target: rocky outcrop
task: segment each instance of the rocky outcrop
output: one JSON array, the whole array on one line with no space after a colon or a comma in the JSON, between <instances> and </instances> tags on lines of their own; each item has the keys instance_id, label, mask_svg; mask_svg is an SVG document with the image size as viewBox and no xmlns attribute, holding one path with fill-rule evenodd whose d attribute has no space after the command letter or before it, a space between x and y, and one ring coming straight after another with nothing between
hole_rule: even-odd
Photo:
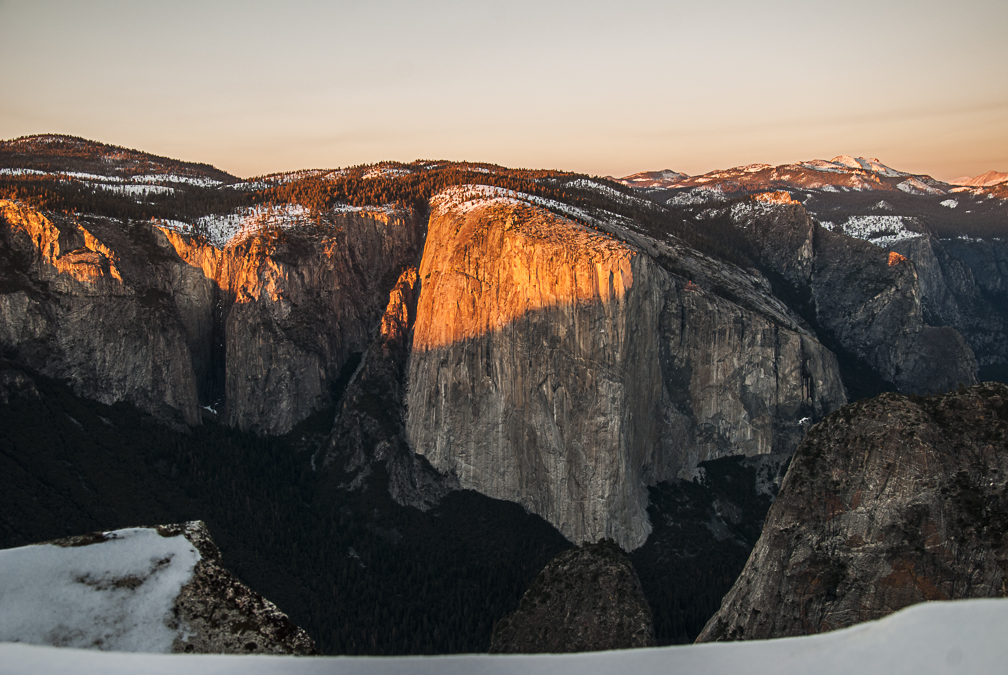
<instances>
[{"instance_id":1,"label":"rocky outcrop","mask_svg":"<svg viewBox=\"0 0 1008 675\"><path fill-rule=\"evenodd\" d=\"M186 328L175 309L172 298L157 281L172 276L170 263L151 243L148 230L131 237L124 231L106 233L100 224L86 223L71 217L43 214L15 202L1 201L0 206L0 237L3 255L10 263L0 297L0 343L5 351L50 377L70 380L78 394L109 404L125 399L162 418L189 424L200 423L198 388L191 361ZM208 293L209 284L205 282L198 289Z\"/></svg>"},{"instance_id":2,"label":"rocky outcrop","mask_svg":"<svg viewBox=\"0 0 1008 675\"><path fill-rule=\"evenodd\" d=\"M1008 376L1008 337L1005 332L1008 319L1008 287L1004 284L1008 274L1008 245L999 240L979 240L967 238L939 240L928 234L892 244L891 248L912 260L920 278L922 309L926 320L933 325L951 327L960 332L976 356L980 378L1003 380Z\"/></svg>"},{"instance_id":3,"label":"rocky outcrop","mask_svg":"<svg viewBox=\"0 0 1008 675\"><path fill-rule=\"evenodd\" d=\"M277 654L310 655L319 653L313 641L304 630L297 626L271 602L246 586L224 567L220 553L202 522L194 522L156 527L158 533L165 537L185 536L200 553L200 560L195 565L191 579L181 589L174 602L173 615L184 629L172 646L172 652L188 653Z\"/></svg>"},{"instance_id":4,"label":"rocky outcrop","mask_svg":"<svg viewBox=\"0 0 1008 675\"><path fill-rule=\"evenodd\" d=\"M415 262L422 239L420 226L409 213L381 210L329 214L328 228L266 232L234 243L222 250L211 275L222 292L222 335L225 347L224 390L224 420L231 425L261 433L282 434L311 413L333 403L333 386L350 354L365 352L384 310L388 291L404 267ZM182 258L209 272L200 251L191 251L180 236L173 233L169 241Z\"/></svg>"},{"instance_id":5,"label":"rocky outcrop","mask_svg":"<svg viewBox=\"0 0 1008 675\"><path fill-rule=\"evenodd\" d=\"M631 563L624 553L609 540L565 551L549 562L524 595L517 610L496 624L491 640L490 653L553 653L582 652L655 646L651 612Z\"/></svg>"},{"instance_id":6,"label":"rocky outcrop","mask_svg":"<svg viewBox=\"0 0 1008 675\"><path fill-rule=\"evenodd\" d=\"M0 202L3 227L0 236L1 255L13 262L0 281L0 344L17 359L49 376L71 380L79 394L107 403L125 400L164 419L198 425L203 405L233 426L262 433L282 434L303 418L333 402L333 387L349 355L365 351L382 315L388 292L401 270L416 259L422 238L420 225L410 214L390 209L336 211L326 215L324 226L265 227L218 249L199 238L147 223L127 223L101 218L78 218L37 212L17 202Z\"/></svg>"},{"instance_id":7,"label":"rocky outcrop","mask_svg":"<svg viewBox=\"0 0 1008 675\"><path fill-rule=\"evenodd\" d=\"M738 270L722 273L728 266L625 232L623 239L585 227L513 196L471 197L456 189L435 199L419 274L421 287L409 366L407 436L412 447L442 473L456 475L461 487L517 502L548 520L575 543L611 537L628 550L641 545L649 532L646 485L675 476L691 476L699 461L729 454L790 451L800 438L802 418L817 419L844 401L834 358L780 306L770 306L751 289L760 282ZM720 284L737 289L722 294L752 299L750 310L712 291Z\"/></svg>"},{"instance_id":8,"label":"rocky outcrop","mask_svg":"<svg viewBox=\"0 0 1008 675\"><path fill-rule=\"evenodd\" d=\"M822 632L881 617L910 604L930 600L1008 596L1008 386L988 382L924 400L889 393L844 407L813 428L795 453L778 497L770 510L764 530L741 576L697 640L701 641L771 638Z\"/></svg>"}]
</instances>

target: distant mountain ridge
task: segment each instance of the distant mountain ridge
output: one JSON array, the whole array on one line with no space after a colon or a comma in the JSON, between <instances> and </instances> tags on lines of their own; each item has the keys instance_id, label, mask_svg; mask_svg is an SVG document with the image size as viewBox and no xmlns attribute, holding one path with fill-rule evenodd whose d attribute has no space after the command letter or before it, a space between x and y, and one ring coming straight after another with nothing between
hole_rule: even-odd
<instances>
[{"instance_id":1,"label":"distant mountain ridge","mask_svg":"<svg viewBox=\"0 0 1008 675\"><path fill-rule=\"evenodd\" d=\"M21 137L11 140L0 140L0 171L11 173L10 169L33 172L92 174L96 177L130 179L150 174L154 179L158 176L173 176L191 180L202 179L218 184L238 182L236 177L206 163L187 162L127 148L62 134L41 134Z\"/></svg>"},{"instance_id":2,"label":"distant mountain ridge","mask_svg":"<svg viewBox=\"0 0 1008 675\"><path fill-rule=\"evenodd\" d=\"M753 174L766 180L765 170L770 170L771 181L790 183L795 187L845 186L854 190L875 189L892 189L894 181L881 179L909 179L895 182L895 188L912 193L916 191L935 194L954 191L957 186L979 188L990 187L1008 181L1008 173L991 170L974 177L965 176L949 181L940 181L925 174L915 174L894 169L882 163L880 159L840 155L828 160L815 159L780 165L754 164L716 170L694 176L668 169L657 171L643 171L613 180L637 189L669 189L693 187L701 185L754 185ZM829 180L820 175L806 173L810 171L841 174L835 180Z\"/></svg>"},{"instance_id":3,"label":"distant mountain ridge","mask_svg":"<svg viewBox=\"0 0 1008 675\"><path fill-rule=\"evenodd\" d=\"M990 170L975 177L963 176L950 182L954 185L980 187L987 187L1008 181L1008 173Z\"/></svg>"},{"instance_id":4,"label":"distant mountain ridge","mask_svg":"<svg viewBox=\"0 0 1008 675\"><path fill-rule=\"evenodd\" d=\"M890 190L897 189L910 193L924 193L935 194L948 192L953 187L926 175L898 171L882 163L879 159L840 155L828 160L817 159L774 166L767 164L754 164L713 171L697 176L692 176L669 170L636 173L616 180L634 188L668 189L704 187L727 193L751 190L758 185L800 188L846 188L854 190Z\"/></svg>"}]
</instances>

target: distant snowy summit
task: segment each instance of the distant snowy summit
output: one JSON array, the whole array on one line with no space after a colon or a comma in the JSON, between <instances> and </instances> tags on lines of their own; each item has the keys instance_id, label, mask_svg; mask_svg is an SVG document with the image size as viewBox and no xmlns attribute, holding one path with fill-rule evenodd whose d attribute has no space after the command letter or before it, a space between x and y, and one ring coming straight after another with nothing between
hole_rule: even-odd
<instances>
[{"instance_id":1,"label":"distant snowy summit","mask_svg":"<svg viewBox=\"0 0 1008 675\"><path fill-rule=\"evenodd\" d=\"M313 640L270 602L254 592L221 566L221 555L202 522L194 521L186 524L136 528L96 533L0 551L0 641L112 651L168 653L317 654Z\"/></svg>"},{"instance_id":2,"label":"distant snowy summit","mask_svg":"<svg viewBox=\"0 0 1008 675\"><path fill-rule=\"evenodd\" d=\"M668 169L657 171L649 171L637 173L621 178L611 178L611 179L633 188L650 188L665 189L675 187L679 182L689 178L689 175Z\"/></svg>"},{"instance_id":3,"label":"distant snowy summit","mask_svg":"<svg viewBox=\"0 0 1008 675\"><path fill-rule=\"evenodd\" d=\"M817 159L776 166L768 164L753 164L709 172L701 175L693 176L667 169L659 171L647 171L612 179L631 187L648 191L699 188L705 193L717 192L724 193L752 192L770 185L789 186L798 189L818 189L830 191L898 190L913 195L939 195L965 188L982 188L995 186L1008 180L1008 173L989 171L975 178L965 177L949 182L940 181L926 175L900 171L887 166L877 158L854 157L847 155L840 155L828 160ZM696 198L686 198L686 205L696 203Z\"/></svg>"},{"instance_id":4,"label":"distant snowy summit","mask_svg":"<svg viewBox=\"0 0 1008 675\"><path fill-rule=\"evenodd\" d=\"M950 182L952 185L978 187L990 187L1008 181L1008 173L991 170L974 177L965 176L955 179Z\"/></svg>"}]
</instances>

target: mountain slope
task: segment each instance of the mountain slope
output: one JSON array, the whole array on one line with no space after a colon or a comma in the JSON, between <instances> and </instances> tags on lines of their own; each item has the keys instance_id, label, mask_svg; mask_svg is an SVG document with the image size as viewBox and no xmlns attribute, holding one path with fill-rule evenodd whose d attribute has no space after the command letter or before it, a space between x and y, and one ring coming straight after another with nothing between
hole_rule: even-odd
<instances>
[{"instance_id":1,"label":"mountain slope","mask_svg":"<svg viewBox=\"0 0 1008 675\"><path fill-rule=\"evenodd\" d=\"M876 619L914 603L935 600L1005 596L1008 592L1008 385L988 383L925 399L888 394L846 406L812 428L796 452L760 538L745 569L697 641L760 639L824 632Z\"/></svg>"}]
</instances>

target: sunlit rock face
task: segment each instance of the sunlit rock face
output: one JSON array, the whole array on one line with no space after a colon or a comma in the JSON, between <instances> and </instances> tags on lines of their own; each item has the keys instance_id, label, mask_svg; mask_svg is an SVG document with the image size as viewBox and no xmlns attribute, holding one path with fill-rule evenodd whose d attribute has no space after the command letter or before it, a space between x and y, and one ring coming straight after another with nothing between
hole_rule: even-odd
<instances>
[{"instance_id":1,"label":"sunlit rock face","mask_svg":"<svg viewBox=\"0 0 1008 675\"><path fill-rule=\"evenodd\" d=\"M191 425L201 421L201 405L211 408L229 424L256 432L279 434L332 401L332 385L350 354L365 351L388 300L388 290L404 266L415 262L422 240L422 229L412 214L390 208L328 213L324 229L307 220L299 226L252 231L217 248L206 241L149 222L129 223L103 218L46 215L14 202L0 202L0 244L11 263L0 287L0 343L43 374L71 380L79 394L107 403L126 400L161 418Z\"/></svg>"},{"instance_id":2,"label":"sunlit rock face","mask_svg":"<svg viewBox=\"0 0 1008 675\"><path fill-rule=\"evenodd\" d=\"M512 197L471 197L458 190L434 199L419 276L421 285L409 368L407 435L412 448L440 471L456 475L462 487L523 504L577 543L611 537L628 550L643 544L649 532L646 486L667 478L692 475L698 461L735 453L757 454L794 448L801 431L800 418L821 416L844 401L833 356L794 324L783 325L717 296L669 272L638 247Z\"/></svg>"},{"instance_id":3,"label":"sunlit rock face","mask_svg":"<svg viewBox=\"0 0 1008 675\"><path fill-rule=\"evenodd\" d=\"M102 223L86 223L71 217L47 215L15 202L0 200L0 248L6 262L0 292L0 346L47 376L70 380L78 394L109 404L125 399L162 418L190 424L199 423L198 388L190 357L187 328L166 291L174 279L190 284L193 297L210 297L210 283L173 266L157 254L146 231L131 239L124 231L106 231Z\"/></svg>"}]
</instances>

